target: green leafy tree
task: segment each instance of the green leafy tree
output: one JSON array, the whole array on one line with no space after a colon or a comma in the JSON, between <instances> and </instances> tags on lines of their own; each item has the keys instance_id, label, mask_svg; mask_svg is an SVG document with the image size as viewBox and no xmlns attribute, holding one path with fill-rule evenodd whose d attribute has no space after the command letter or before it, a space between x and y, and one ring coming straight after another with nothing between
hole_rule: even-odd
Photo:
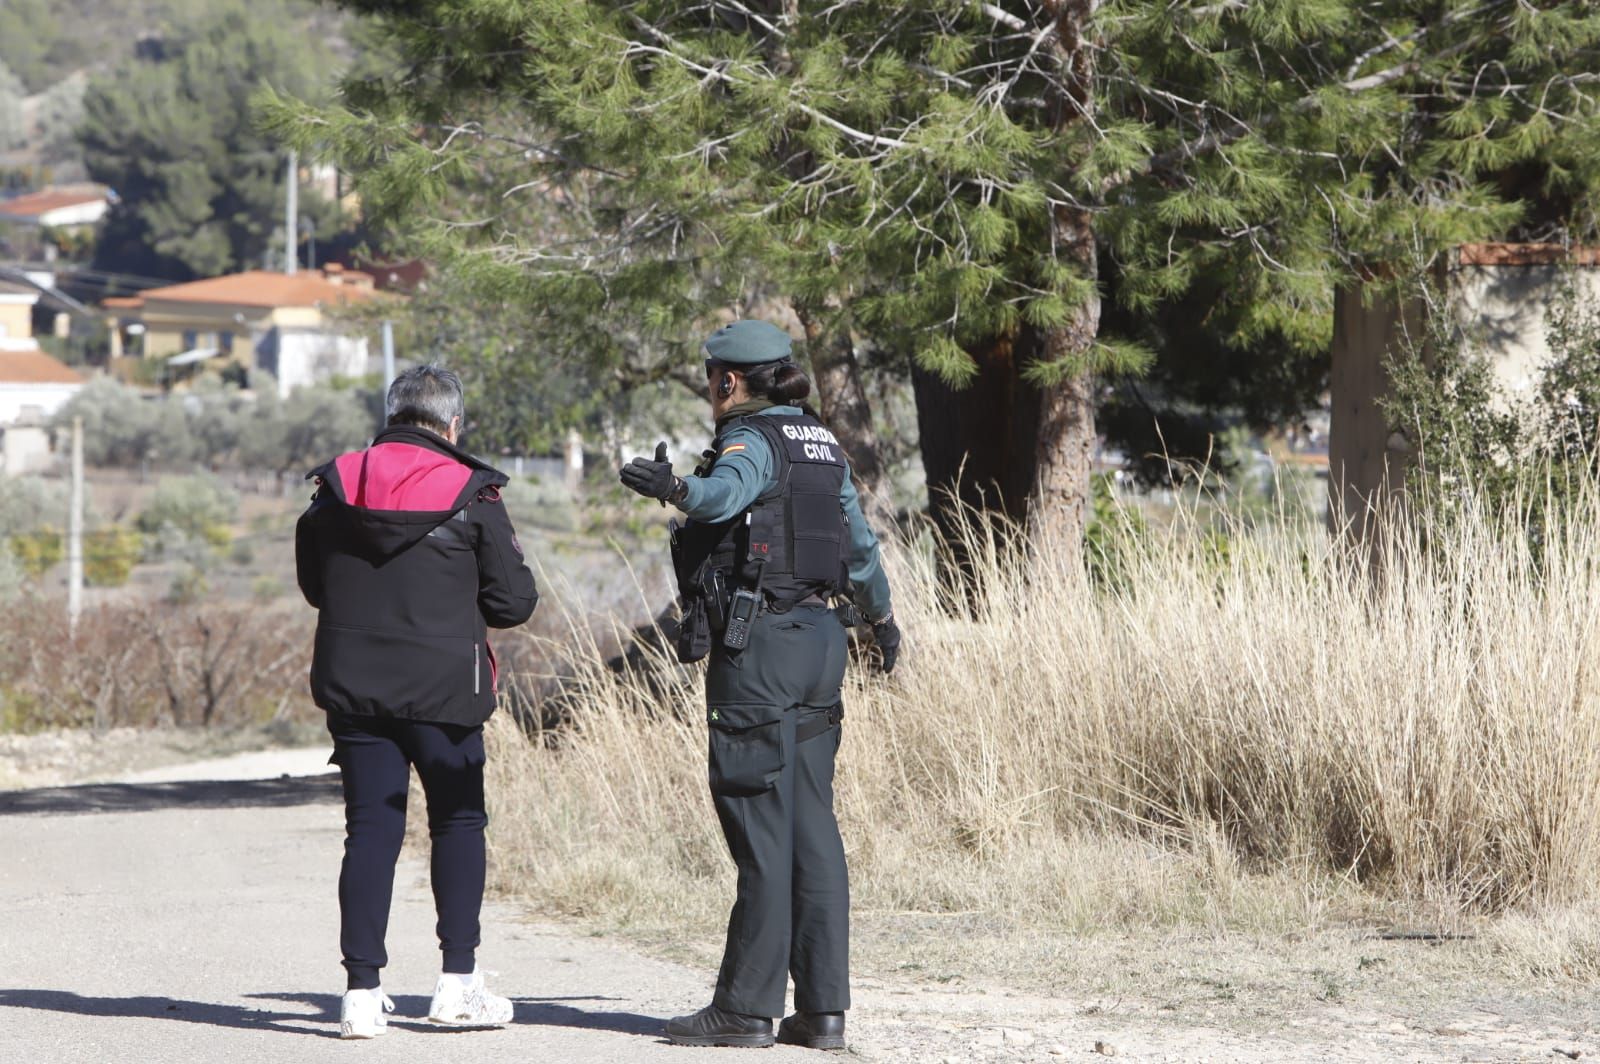
<instances>
[{"instance_id":1,"label":"green leafy tree","mask_svg":"<svg viewBox=\"0 0 1600 1064\"><path fill-rule=\"evenodd\" d=\"M646 337L681 335L699 299L748 306L763 286L787 296L806 327L826 406L860 377L851 360L863 341L914 377L925 466L937 513L944 490L1076 534L1089 494L1095 406L1105 374L1140 370L1150 357L1136 330L1101 329L1107 273L1124 308L1142 318L1168 308L1210 277L1232 342L1319 351L1329 340L1332 292L1375 266L1422 266L1452 242L1533 234L1580 236L1594 229L1600 125L1586 65L1600 37L1600 10L1577 0L1265 0L1152 4L1130 0L875 0L822 6L762 0L343 0L343 6L382 17L406 62L401 73L352 85L339 109L267 105L273 127L326 150L357 172L366 201L381 217L405 218L420 247L472 263L463 274L528 302L555 299L639 322ZM535 197L561 204L588 225L552 230L517 226L518 205Z\"/></svg>"},{"instance_id":2,"label":"green leafy tree","mask_svg":"<svg viewBox=\"0 0 1600 1064\"><path fill-rule=\"evenodd\" d=\"M248 98L266 84L309 96L332 61L320 42L303 34L303 8L295 0L227 1L207 5L193 21L172 25L167 35L143 47L134 58L92 81L83 99L84 119L78 133L90 177L115 189L119 199L107 219L95 259L100 268L181 280L258 266L271 245L280 221L285 166L283 151L253 127Z\"/></svg>"},{"instance_id":3,"label":"green leafy tree","mask_svg":"<svg viewBox=\"0 0 1600 1064\"><path fill-rule=\"evenodd\" d=\"M150 464L178 464L195 458L195 449L180 405L158 397L150 397L108 378L93 378L56 413L52 423L58 431L68 430L76 417L84 422L84 452L86 463L97 466L141 467Z\"/></svg>"},{"instance_id":4,"label":"green leafy tree","mask_svg":"<svg viewBox=\"0 0 1600 1064\"><path fill-rule=\"evenodd\" d=\"M363 446L376 431L372 415L360 396L352 392L324 389L298 389L286 400L279 400L274 393L260 394L241 424L238 439L238 462L246 468L268 469L280 472L303 472L339 454Z\"/></svg>"},{"instance_id":5,"label":"green leafy tree","mask_svg":"<svg viewBox=\"0 0 1600 1064\"><path fill-rule=\"evenodd\" d=\"M33 91L40 91L51 83L53 72L58 62L72 51L71 44L65 41L56 17L56 5L47 0L8 0L0 9L0 63L8 67Z\"/></svg>"},{"instance_id":6,"label":"green leafy tree","mask_svg":"<svg viewBox=\"0 0 1600 1064\"><path fill-rule=\"evenodd\" d=\"M626 322L611 321L589 300L566 302L506 298L451 269L435 275L401 307L374 308L370 313L397 319L396 346L413 360L446 363L462 375L467 409L466 446L482 454L534 454L556 452L572 429L589 439L599 439L618 424L649 424L662 435L703 416L704 376L680 345L651 344Z\"/></svg>"},{"instance_id":7,"label":"green leafy tree","mask_svg":"<svg viewBox=\"0 0 1600 1064\"><path fill-rule=\"evenodd\" d=\"M67 169L82 172L82 148L77 133L84 117L84 98L89 82L88 76L80 72L65 78L48 88L40 97L36 116L38 131L37 149L41 162L58 170Z\"/></svg>"},{"instance_id":8,"label":"green leafy tree","mask_svg":"<svg viewBox=\"0 0 1600 1064\"><path fill-rule=\"evenodd\" d=\"M28 132L23 121L22 101L26 91L20 79L0 59L0 151L8 151L24 143Z\"/></svg>"},{"instance_id":9,"label":"green leafy tree","mask_svg":"<svg viewBox=\"0 0 1600 1064\"><path fill-rule=\"evenodd\" d=\"M137 520L138 529L149 536L175 532L191 542L224 547L231 539L228 525L236 517L239 501L237 494L214 478L203 474L163 477Z\"/></svg>"}]
</instances>

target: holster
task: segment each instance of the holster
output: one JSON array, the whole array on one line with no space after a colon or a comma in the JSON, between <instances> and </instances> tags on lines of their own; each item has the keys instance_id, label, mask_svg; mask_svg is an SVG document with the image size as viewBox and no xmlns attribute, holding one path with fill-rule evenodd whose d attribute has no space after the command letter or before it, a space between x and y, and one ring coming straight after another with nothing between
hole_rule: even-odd
<instances>
[{"instance_id":1,"label":"holster","mask_svg":"<svg viewBox=\"0 0 1600 1064\"><path fill-rule=\"evenodd\" d=\"M706 600L700 596L681 599L681 618L676 647L677 656L680 663L688 664L701 660L709 654L712 646L712 634L706 611Z\"/></svg>"}]
</instances>

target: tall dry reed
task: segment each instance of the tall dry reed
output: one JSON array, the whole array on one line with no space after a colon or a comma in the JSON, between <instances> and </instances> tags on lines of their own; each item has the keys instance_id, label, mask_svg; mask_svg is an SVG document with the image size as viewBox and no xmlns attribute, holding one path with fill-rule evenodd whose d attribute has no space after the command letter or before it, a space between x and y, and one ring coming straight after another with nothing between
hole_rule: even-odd
<instances>
[{"instance_id":1,"label":"tall dry reed","mask_svg":"<svg viewBox=\"0 0 1600 1064\"><path fill-rule=\"evenodd\" d=\"M903 540L888 561L908 649L889 680L851 669L837 799L858 909L1008 915L1070 927L1208 916L1300 891L1299 911L1321 904L1307 884L1337 884L1351 896L1477 912L1582 902L1600 895L1600 717L1595 611L1600 599L1600 506L1591 495L1533 556L1518 523L1480 515L1391 538L1376 577L1365 553L1334 551L1321 528L1215 526L1193 514L1158 529L1112 537L1109 556L1091 577L1076 551L1036 552L969 529L973 579L956 588L927 546ZM495 730L493 839L500 882L547 907L647 925L711 927L727 908L731 870L706 795L704 714L698 673L661 663L648 679L598 668L589 636L574 625L570 647L573 730L529 739L504 722Z\"/></svg>"}]
</instances>

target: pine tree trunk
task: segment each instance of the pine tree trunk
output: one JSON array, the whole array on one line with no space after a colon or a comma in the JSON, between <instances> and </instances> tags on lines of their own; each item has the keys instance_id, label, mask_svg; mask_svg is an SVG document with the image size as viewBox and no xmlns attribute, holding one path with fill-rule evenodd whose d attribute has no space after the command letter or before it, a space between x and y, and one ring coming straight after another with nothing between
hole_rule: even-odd
<instances>
[{"instance_id":1,"label":"pine tree trunk","mask_svg":"<svg viewBox=\"0 0 1600 1064\"><path fill-rule=\"evenodd\" d=\"M913 366L913 382L918 418L920 446L928 488L931 515L947 543L958 544L963 511L1000 514L1019 523L1025 521L1036 475L1040 400L1038 390L1024 380L1025 353L1017 349L1018 336L998 337L980 349L969 352L980 366L976 380L961 389L952 388L929 371Z\"/></svg>"},{"instance_id":2,"label":"pine tree trunk","mask_svg":"<svg viewBox=\"0 0 1600 1064\"><path fill-rule=\"evenodd\" d=\"M1030 516L1030 529L1036 541L1069 544L1081 541L1088 516L1094 453L1097 441L1094 400L1095 376L1085 368L1046 389L1042 396L1036 452L1036 476L1033 511ZM1085 301L1066 325L1040 335L1040 355L1045 361L1076 360L1087 365L1087 357L1098 333L1101 301L1096 294ZM1087 277L1097 277L1095 237L1087 212L1062 209L1056 215L1056 237L1059 245Z\"/></svg>"},{"instance_id":3,"label":"pine tree trunk","mask_svg":"<svg viewBox=\"0 0 1600 1064\"><path fill-rule=\"evenodd\" d=\"M807 337L820 415L840 441L851 464L851 471L869 519L876 525L893 512L878 441L853 342L848 329L828 326L837 316L829 309L796 304L794 309Z\"/></svg>"},{"instance_id":4,"label":"pine tree trunk","mask_svg":"<svg viewBox=\"0 0 1600 1064\"><path fill-rule=\"evenodd\" d=\"M1039 336L1039 354L1047 363L1076 362L1082 367L1044 392L1040 415L1034 509L1029 526L1035 541L1060 545L1080 543L1087 518L1096 434L1094 420L1094 385L1088 359L1099 329L1100 299L1096 292L1084 301L1066 324ZM1044 8L1056 21L1052 43L1061 79L1056 100L1052 100L1054 124L1060 131L1090 119L1094 110L1094 52L1083 36L1100 0L1052 0ZM1095 283L1099 277L1092 214L1083 209L1061 204L1055 208L1052 237L1058 255L1076 266L1079 275Z\"/></svg>"}]
</instances>

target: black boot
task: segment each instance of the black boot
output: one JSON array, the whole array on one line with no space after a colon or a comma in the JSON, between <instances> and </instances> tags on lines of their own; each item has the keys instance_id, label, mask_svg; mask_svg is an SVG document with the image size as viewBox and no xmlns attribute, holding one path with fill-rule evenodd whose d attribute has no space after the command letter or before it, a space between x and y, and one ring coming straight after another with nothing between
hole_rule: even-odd
<instances>
[{"instance_id":1,"label":"black boot","mask_svg":"<svg viewBox=\"0 0 1600 1064\"><path fill-rule=\"evenodd\" d=\"M797 1012L781 1021L777 1035L777 1041L788 1045L800 1045L817 1050L841 1050L845 1048L845 1013L819 1013Z\"/></svg>"},{"instance_id":2,"label":"black boot","mask_svg":"<svg viewBox=\"0 0 1600 1064\"><path fill-rule=\"evenodd\" d=\"M691 1015L681 1016L668 1021L665 1031L668 1041L677 1045L709 1047L713 1046L758 1048L773 1046L774 1040L771 1018L755 1017L723 1010L714 1005L710 1005Z\"/></svg>"}]
</instances>

